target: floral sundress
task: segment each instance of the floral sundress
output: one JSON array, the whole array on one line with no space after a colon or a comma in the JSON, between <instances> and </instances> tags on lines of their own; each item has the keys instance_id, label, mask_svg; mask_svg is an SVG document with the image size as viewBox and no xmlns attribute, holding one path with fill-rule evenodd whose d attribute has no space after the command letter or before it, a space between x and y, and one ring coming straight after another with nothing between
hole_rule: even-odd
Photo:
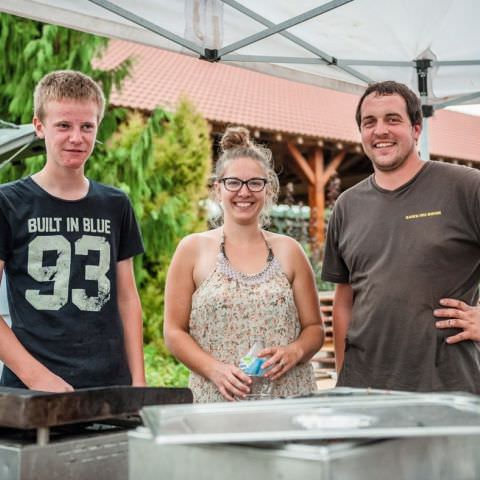
<instances>
[{"instance_id":1,"label":"floral sundress","mask_svg":"<svg viewBox=\"0 0 480 480\"><path fill-rule=\"evenodd\" d=\"M225 253L223 234L215 269L193 294L189 326L191 335L201 348L222 362L238 364L241 357L249 351L251 341L254 337L263 336L266 347L286 345L292 342L299 336L301 328L291 286L269 244L265 239L269 252L266 266L262 272L250 275L234 270ZM308 363L298 364L279 379L274 381L273 397L281 397L310 393L316 390L312 366ZM213 383L192 371L190 378L189 385L192 390L195 402L219 402L225 400Z\"/></svg>"}]
</instances>

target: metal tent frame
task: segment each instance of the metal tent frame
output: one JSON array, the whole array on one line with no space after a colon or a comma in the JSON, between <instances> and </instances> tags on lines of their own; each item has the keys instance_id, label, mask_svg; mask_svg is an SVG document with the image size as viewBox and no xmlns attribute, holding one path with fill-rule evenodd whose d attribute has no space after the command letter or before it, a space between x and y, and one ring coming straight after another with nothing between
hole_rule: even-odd
<instances>
[{"instance_id":1,"label":"metal tent frame","mask_svg":"<svg viewBox=\"0 0 480 480\"><path fill-rule=\"evenodd\" d=\"M193 55L210 62L230 62L247 68L297 81L360 94L368 83L394 78L407 84L418 92L422 100L424 117L428 119L438 109L453 105L480 102L480 30L476 25L480 16L480 3L475 0L385 0L380 3L375 0L298 0L294 4L288 0L150 0L137 0L133 3L126 0L2 0L1 11L102 35L134 41ZM427 120L422 141L423 158L427 157Z\"/></svg>"},{"instance_id":2,"label":"metal tent frame","mask_svg":"<svg viewBox=\"0 0 480 480\"><path fill-rule=\"evenodd\" d=\"M336 67L355 78L367 83L377 81L356 70L351 66L406 67L415 69L417 73L418 89L424 102L423 116L430 117L434 110L469 102L480 98L480 91L463 95L435 104L430 104L428 100L429 95L428 76L431 69L437 67L448 67L480 65L480 51L478 60L466 60L440 61L427 58L413 59L409 61L397 61L354 59L340 59L321 50L312 44L303 40L295 35L286 31L304 22L347 4L356 0L334 0L277 24L258 14L235 0L218 0L268 28L219 49L203 48L197 44L179 36L108 0L87 0L91 3L101 7L165 38L199 55L199 58L213 62L221 61L285 64L322 64ZM258 42L275 34L279 34L290 41L316 56L316 58L234 54L235 51Z\"/></svg>"}]
</instances>

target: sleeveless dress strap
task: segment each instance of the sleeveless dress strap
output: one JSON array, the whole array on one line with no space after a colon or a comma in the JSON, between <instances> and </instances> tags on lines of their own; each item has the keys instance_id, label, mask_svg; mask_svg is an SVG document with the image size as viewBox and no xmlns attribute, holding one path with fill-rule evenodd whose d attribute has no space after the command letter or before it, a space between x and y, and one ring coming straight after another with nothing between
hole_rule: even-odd
<instances>
[{"instance_id":1,"label":"sleeveless dress strap","mask_svg":"<svg viewBox=\"0 0 480 480\"><path fill-rule=\"evenodd\" d=\"M262 229L261 232L261 233L265 243L268 249L268 253L267 262L271 262L272 261L274 257L273 250L271 246L269 241L267 240L263 231Z\"/></svg>"},{"instance_id":2,"label":"sleeveless dress strap","mask_svg":"<svg viewBox=\"0 0 480 480\"><path fill-rule=\"evenodd\" d=\"M266 246L268 250L267 263L269 263L273 260L274 256L274 254L272 248L270 244L266 238L264 233L265 232L261 231L261 234ZM223 256L228 260L225 249L225 236L223 228L222 227L221 233L221 237L220 250Z\"/></svg>"}]
</instances>

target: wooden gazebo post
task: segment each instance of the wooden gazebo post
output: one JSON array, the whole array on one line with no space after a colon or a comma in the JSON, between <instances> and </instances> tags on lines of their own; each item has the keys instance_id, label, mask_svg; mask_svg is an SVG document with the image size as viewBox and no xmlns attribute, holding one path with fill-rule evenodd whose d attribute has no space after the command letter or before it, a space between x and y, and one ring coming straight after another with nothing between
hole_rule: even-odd
<instances>
[{"instance_id":1,"label":"wooden gazebo post","mask_svg":"<svg viewBox=\"0 0 480 480\"><path fill-rule=\"evenodd\" d=\"M340 164L346 156L346 150L344 149L337 153L325 170L324 159L324 151L322 146L316 146L312 152L308 162L298 149L292 142L287 142L287 147L295 162L299 168L308 184L308 189L309 205L312 211L314 209L317 211L315 228L316 232L316 238L318 245L322 245L324 241L325 222L324 218L325 198L325 187L333 172L336 171Z\"/></svg>"}]
</instances>

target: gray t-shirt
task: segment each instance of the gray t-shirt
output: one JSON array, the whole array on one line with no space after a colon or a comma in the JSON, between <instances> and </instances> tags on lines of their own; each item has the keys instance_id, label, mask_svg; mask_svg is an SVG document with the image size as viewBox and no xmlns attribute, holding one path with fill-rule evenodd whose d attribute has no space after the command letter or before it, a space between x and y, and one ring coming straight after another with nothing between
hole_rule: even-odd
<instances>
[{"instance_id":1,"label":"gray t-shirt","mask_svg":"<svg viewBox=\"0 0 480 480\"><path fill-rule=\"evenodd\" d=\"M480 394L480 353L473 341L465 341L450 345L444 339L460 331L456 329L436 329L433 310L439 307L439 299L448 297L462 300L471 305L477 304L480 275L480 172L470 168L434 162L427 162L420 172L410 181L392 192L379 187L372 176L347 191L339 197L329 224L322 278L329 281L351 284L354 296L351 322L347 333L344 365L339 377L338 385L417 391L467 391Z\"/></svg>"}]
</instances>

